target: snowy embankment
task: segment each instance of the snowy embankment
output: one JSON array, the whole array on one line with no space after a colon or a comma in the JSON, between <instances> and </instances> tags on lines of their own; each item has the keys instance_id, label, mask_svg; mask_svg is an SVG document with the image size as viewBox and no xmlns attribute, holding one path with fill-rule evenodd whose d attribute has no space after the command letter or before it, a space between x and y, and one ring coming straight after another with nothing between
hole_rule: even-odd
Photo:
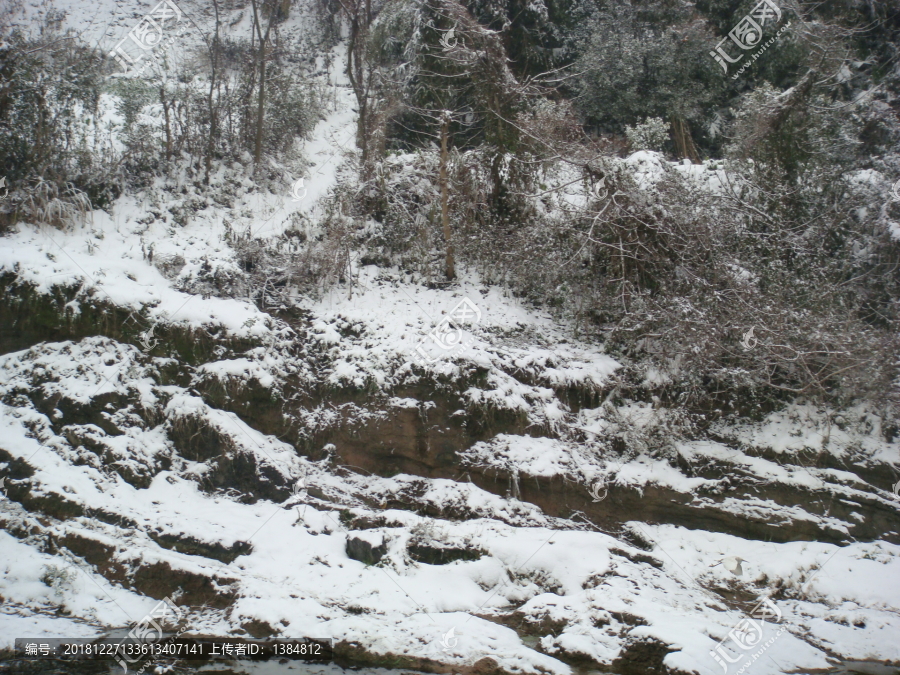
<instances>
[{"instance_id":1,"label":"snowy embankment","mask_svg":"<svg viewBox=\"0 0 900 675\"><path fill-rule=\"evenodd\" d=\"M228 635L259 631L286 636L322 636L359 645L372 655L393 655L463 666L488 656L507 672L569 672L569 666L555 656L582 656L609 665L647 639L667 646L670 671L719 673L710 652L744 616L731 598L774 597L787 627L753 669L761 674L829 666L827 658L900 659L896 645L900 547L882 541L845 546L811 542L767 543L719 533L620 519L638 538L612 537L576 521L549 517L527 502L482 490L470 483L402 475L386 478L349 473L327 459L311 463L281 441L253 430L232 413L212 408L185 387L159 381L170 359L149 357L135 347L100 337L45 345L2 357L2 461L9 497L0 504L4 530L3 635L87 635L136 621L155 603L154 592L175 593L191 611L190 624L199 633ZM553 382L602 383L616 368L612 359L571 341L547 348L558 329L541 317L491 295L479 298L485 318L466 351L433 367L447 375L476 363L493 374L482 387L508 408L524 407L539 426L550 408L563 416L555 422L601 431L612 422L600 408L572 413L553 395ZM394 386L410 370L409 347L429 324L425 309L456 304L454 293L373 284L372 290L311 306L313 331L331 346L329 366L317 376L337 388L357 371ZM608 475L607 488L636 491L663 485L689 494L723 477L687 477L666 460L639 456L622 463L560 438L501 435L466 452L468 464L494 463L528 476L559 476L588 485ZM760 481L806 484L818 479L807 471L713 443L684 445L682 455L696 465L712 457L750 470ZM740 431L745 441L788 454L801 426L788 413ZM274 383L283 364L276 358L255 357L206 363L199 371ZM792 518L814 518L801 509L745 497L730 500L736 520L755 509ZM831 441L877 460L896 448L845 430ZM410 552L421 546L474 552L472 558L439 565L418 562ZM386 550L376 566L348 557L348 541L358 537ZM515 326L543 336L531 352L520 336L513 345L490 336ZM364 329L371 347L361 350L338 333L337 319ZM247 490L216 490L216 483L230 485L229 465L246 467ZM743 577L709 565L729 554L745 558ZM213 433L217 449L206 455L187 436ZM516 381L503 370L513 365L548 387ZM228 317L255 311L240 301L222 300ZM267 485L276 487L284 497L241 501ZM414 495L413 510L385 507L400 495ZM53 567L67 572L49 583L40 579ZM470 513L464 521L421 514ZM764 642L783 627L766 624ZM392 405L401 410L411 399L393 398ZM850 484L851 472L835 478Z\"/></svg>"},{"instance_id":2,"label":"snowy embankment","mask_svg":"<svg viewBox=\"0 0 900 675\"><path fill-rule=\"evenodd\" d=\"M136 317L131 340L104 338L102 329L68 340L38 338L26 349L0 356L1 566L0 648L18 637L99 635L112 627L130 626L167 594L188 609L192 633L329 637L362 651L368 662L435 669L473 667L487 657L506 673L570 673L575 663L622 670L663 664L671 672L720 675L722 666L710 655L720 643L737 668L777 635L751 669L757 675L830 667L838 659L900 661L900 553L896 496L884 488L900 466L900 448L866 409L846 411L836 427L832 413L795 404L758 422L720 423L705 437L659 444L674 411L612 395L621 363L539 310L528 308L467 273L453 289L431 289L410 283L398 271L355 265L352 285L338 286L318 300L295 298L303 319L290 322L241 299L211 295L201 283L208 270L238 278L242 273L228 233L275 237L290 227L295 212L314 223L354 138L355 123L338 49L331 60L336 106L306 145L305 197L296 202L290 193L297 176L285 175L283 194L261 191L249 178L224 171L212 176L213 189L229 187L235 202L228 209L192 193L190 184L165 184L119 200L109 214L96 210L89 225L64 232L21 224L0 249L0 271L40 297L63 297L57 312L71 324L94 307ZM762 597L769 597L781 615L743 652L728 636ZM479 315L460 327L459 348L435 353L429 333L466 298ZM621 163L642 186L663 170L659 156L639 152ZM374 476L353 463L375 447L423 470L397 472L373 458ZM167 344L189 336L210 343L206 352L187 356ZM725 178L719 169L673 167L715 187ZM745 559L740 577L715 563L729 555ZM190 204L193 217L179 225L171 213ZM359 546L378 558L360 561Z\"/></svg>"}]
</instances>

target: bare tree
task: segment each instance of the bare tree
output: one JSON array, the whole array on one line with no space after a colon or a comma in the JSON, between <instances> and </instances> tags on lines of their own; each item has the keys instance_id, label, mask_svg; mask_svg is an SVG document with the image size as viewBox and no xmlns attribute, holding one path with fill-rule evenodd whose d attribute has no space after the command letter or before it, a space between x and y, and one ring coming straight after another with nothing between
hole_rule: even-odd
<instances>
[{"instance_id":1,"label":"bare tree","mask_svg":"<svg viewBox=\"0 0 900 675\"><path fill-rule=\"evenodd\" d=\"M371 0L339 0L342 13L349 25L349 34L346 71L357 102L358 113L357 124L357 145L361 150L362 180L368 180L372 174L373 119L375 103L373 99L376 82L376 64L368 53L368 38L373 19L373 12Z\"/></svg>"},{"instance_id":2,"label":"bare tree","mask_svg":"<svg viewBox=\"0 0 900 675\"><path fill-rule=\"evenodd\" d=\"M204 183L209 185L209 179L213 152L215 147L215 140L218 132L217 125L217 110L214 104L214 95L217 85L218 64L220 48L220 24L218 0L212 0L215 13L215 31L212 43L208 48L210 59L210 81L207 104L209 119L209 135L206 152Z\"/></svg>"},{"instance_id":3,"label":"bare tree","mask_svg":"<svg viewBox=\"0 0 900 675\"><path fill-rule=\"evenodd\" d=\"M449 191L447 165L448 161L448 152L447 148L448 136L448 129L450 121L450 115L449 111L443 111L440 119L441 139L440 172L441 206L442 228L446 244L445 274L448 280L452 280L456 278L455 261L449 215Z\"/></svg>"},{"instance_id":4,"label":"bare tree","mask_svg":"<svg viewBox=\"0 0 900 675\"><path fill-rule=\"evenodd\" d=\"M259 86L254 149L254 167L258 170L261 158L264 133L264 124L266 81L266 52L272 27L274 23L276 13L274 7L269 7L269 17L265 33L263 33L260 20L259 0L251 0L253 12L253 24L259 44L257 63L257 68L259 75Z\"/></svg>"}]
</instances>

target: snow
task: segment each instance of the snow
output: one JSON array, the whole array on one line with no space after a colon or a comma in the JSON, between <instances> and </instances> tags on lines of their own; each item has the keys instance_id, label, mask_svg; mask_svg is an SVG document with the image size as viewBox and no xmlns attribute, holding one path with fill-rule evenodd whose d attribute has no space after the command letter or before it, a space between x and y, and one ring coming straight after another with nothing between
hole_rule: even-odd
<instances>
[{"instance_id":1,"label":"snow","mask_svg":"<svg viewBox=\"0 0 900 675\"><path fill-rule=\"evenodd\" d=\"M307 342L323 355L316 371L286 348L302 341L290 327L243 299L205 296L189 290L204 264L228 274L241 274L226 233L237 224L260 237L275 237L289 227L294 213L317 223L323 198L339 182L341 166L355 135L355 117L338 46L325 73L334 93L334 108L303 143L305 198L295 203L289 189L301 172L285 168L282 192L258 190L246 176L236 184L237 203L230 209L208 204L182 227L165 219L143 222L154 205L176 203L163 181L141 194L125 196L87 225L62 231L20 224L0 248L0 267L44 295L67 286L74 291L70 312L96 301L134 312L145 326L158 322L250 341L250 349L213 358L191 370L191 384L160 384L159 372L173 363L103 336L44 344L0 357L0 471L21 460L35 471L28 479L7 478L7 490L28 483L32 499L63 500L74 508L68 517L34 516L13 499L1 499L0 649L25 636L91 636L135 622L157 602L123 582L112 582L82 560L50 551L45 542L76 536L109 546L111 560L132 571L155 562L229 586L237 598L227 611L192 607L189 622L196 633L237 635L247 621L264 621L283 635L326 637L357 642L373 654L404 654L462 667L488 655L509 672L569 674L561 650L610 666L629 640L650 635L676 648L664 659L667 668L702 675L722 672L709 653L744 616L732 598L771 596L782 612L786 629L753 666L754 675L826 668L837 658L900 660L900 546L884 541L854 542L842 547L813 541L767 542L670 525L627 522L650 542L649 553L577 521L547 516L536 505L485 491L469 481L399 475L388 478L340 472L326 460L312 462L287 443L254 429L233 412L215 408L190 389L209 378L238 387L254 382L277 397L285 376L347 393L372 388L388 410L428 410L435 403L414 398L404 387L433 382L460 387L465 411L506 411L520 416L528 432L498 434L460 452L461 471L487 467L521 477L560 478L587 487L600 482L641 495L650 487L669 489L709 513L781 523L806 522L820 530L848 534L850 523L752 495L709 497L722 478L693 468L716 464L783 488L829 489L834 497L894 510L899 502L888 490L873 491L852 470L887 465L900 472L900 441L885 442L880 417L861 407L842 412L843 418L803 404L792 404L758 422L716 423L716 440L672 441L669 455L641 453L642 435L660 430L668 412L635 400L574 409L558 393L569 388L604 396L622 365L599 345L579 340L550 313L527 305L464 269L453 288L430 288L405 282L396 270L354 264L352 284L297 301L309 317ZM248 479L273 482L281 491L305 477L307 490L279 501L272 497L246 504L209 485L215 462L179 456L169 432L193 421L216 434L222 457L249 461ZM669 166L659 154L642 150L619 162L648 191L671 169L711 190L725 189L729 176L715 163ZM102 4L59 2L71 21L105 44L122 34L155 3L125 3L112 13ZM466 346L425 364L414 364L413 351L464 297L480 308L481 321L466 327ZM482 557L439 566L415 562L406 553L411 536L424 529L437 544L478 549ZM540 636L541 654L496 620L513 608L529 619L566 622L561 631ZM250 551L228 563L161 547L161 535L229 548L247 542ZM36 406L26 397L88 404L105 395L126 402L90 423L80 423L67 408ZM349 536L388 546L383 562L368 566L347 556ZM297 416L309 429L326 428L342 413L324 403ZM827 455L845 469L804 467L780 462L804 452ZM742 578L710 563L729 554L746 559ZM40 579L50 564L71 571L71 579L55 588ZM347 532L341 513L374 518L372 529ZM281 30L308 33L306 13L297 11ZM209 13L199 2L185 1L182 6L208 28ZM412 496L419 512L373 506ZM159 263L179 256L185 263L176 275L163 275ZM103 100L103 120L117 124L112 100ZM603 444L615 437L629 450L610 454ZM646 384L666 382L667 374L648 370ZM201 36L188 33L177 45L187 51ZM337 675L337 668L315 666L303 672ZM126 474L149 476L145 486L126 482ZM360 409L359 415L388 418L382 409ZM882 180L873 173L853 178L864 185ZM143 424L139 411L157 414L155 424ZM213 184L234 178L223 170L213 177ZM582 189L560 198L585 201ZM246 13L232 29L246 28ZM109 13L108 28L95 20ZM765 641L777 628L766 624Z\"/></svg>"},{"instance_id":2,"label":"snow","mask_svg":"<svg viewBox=\"0 0 900 675\"><path fill-rule=\"evenodd\" d=\"M606 534L574 529L572 523L546 517L533 505L487 493L472 484L400 475L392 478L339 476L296 455L294 449L247 426L232 413L215 409L177 386L154 384L152 361L133 348L102 337L50 344L0 358L4 398L37 385L47 398L61 393L78 402L106 392L132 396L148 405L162 406L164 425L191 417L207 421L233 449L277 470L288 485L303 475L331 501L304 496L245 504L202 490L192 477L205 475L203 463L180 460L141 489L100 471L97 461L74 463L79 454L51 430L50 419L28 405L1 406L2 449L34 466L32 494L61 496L99 512L116 513L140 527L127 533L87 515L49 524L57 540L75 534L112 547L115 559L127 565L160 563L201 576L230 579L239 593L229 617L213 612L191 616L199 631L230 635L251 618L301 634L356 640L375 653L405 654L469 664L485 653L509 670L569 672L553 655L562 649L611 664L621 650L623 637L651 636L682 649L667 656L668 667L701 673L718 672L708 653L742 616L709 590L739 584L754 596L770 592L775 579L788 594L777 600L789 627L765 652L781 669L826 667L825 654L800 639L808 635L844 658L897 658L886 637L897 632L898 546L879 541L840 547L812 542L769 543L677 527L630 523L648 536L663 568L621 557L636 550ZM464 461L542 477L561 476L587 484L612 476L615 486L639 489L652 484L691 494L715 482L710 478L684 476L665 460L643 456L611 462L586 447L563 439L502 434L465 452ZM24 561L8 568L0 592L26 618L62 602L96 631L105 626L125 625L142 614L146 598L108 582L81 562L77 577L91 583L53 590L38 580L44 565L72 566L72 560L37 552L35 547L6 535L0 542L9 560ZM352 534L389 547L384 565L370 567L346 557L347 532L334 510L338 505L360 516L371 512L362 504L412 492L437 512L466 510L475 516L463 521L423 517L406 511L382 510L385 525ZM766 481L809 487L819 484L812 474L714 441L677 443L677 452L693 465L712 459L743 469ZM110 437L95 425L81 425L112 448L121 463L138 466L172 454L162 427L144 430L129 424L127 410L114 418L124 434ZM415 563L404 555L411 531L419 524L430 525L438 542L477 547L484 556L439 567ZM507 629L477 616L516 607L523 615L568 623L560 635L540 638L546 654L535 653ZM249 541L252 551L228 564L158 547L150 532L228 546ZM767 519L816 520L802 508L746 497L707 503L710 508ZM832 435L833 452L863 447L874 455L892 452L857 427L876 428L869 412L857 410L858 419L842 421L843 430ZM722 429L753 443L769 442L769 428L780 429L785 439L797 439L789 424L794 409L758 424ZM256 358L215 362L201 373L232 377L256 373ZM603 407L580 411L579 417L599 435L617 425ZM662 412L634 403L616 412L650 429ZM858 498L852 472L821 468L815 472ZM739 580L711 562L736 553L745 559L746 577ZM70 625L43 618L22 625L41 634L69 634ZM15 503L3 500L0 511L5 522L27 522L32 518ZM437 645L451 627L458 642L446 652ZM415 398L393 397L392 407L419 407ZM381 326L357 317L371 341ZM615 618L625 613L640 617L645 625L631 626ZM841 529L838 519L818 517L819 526ZM57 409L54 422L66 424L65 416ZM758 662L760 672L779 672ZM812 426L808 439L821 439Z\"/></svg>"},{"instance_id":3,"label":"snow","mask_svg":"<svg viewBox=\"0 0 900 675\"><path fill-rule=\"evenodd\" d=\"M33 494L59 495L100 512L117 513L140 526L127 532L86 515L44 525L57 539L77 535L111 546L114 559L126 565L164 563L177 570L230 581L238 596L230 612L192 612L192 626L211 634L233 634L249 619L264 621L290 635L311 635L358 641L373 653L405 654L463 664L488 654L509 671L570 673L553 655L561 648L610 664L619 654L623 637L652 636L680 648L665 658L667 666L701 674L718 672L708 653L742 616L710 589L739 585L754 596L770 592L778 579L787 593L776 600L789 628L765 652L773 658L753 665L761 673L779 672L776 667L806 669L828 665L824 653L800 639L807 634L844 658L900 658L888 637L898 631L900 547L883 542L857 543L842 548L814 542L769 543L680 527L629 523L647 534L662 568L640 561L636 549L608 535L544 516L535 506L489 494L469 483L399 475L393 478L337 474L297 456L290 446L254 431L230 413L214 409L176 386L151 385L138 367L133 384L110 377L110 390L124 393L135 383L149 388L141 396L165 397L165 419L197 416L212 424L237 452L250 453L282 474L288 484L302 476L332 501L301 495L280 503L264 500L246 505L202 488L190 477L203 472L202 465L181 460L155 475L147 488L134 488L117 476L107 477L91 464L75 464L65 439L55 436L42 414L30 408L2 406L2 448L14 458L29 459ZM3 534L0 540L7 566L0 593L27 618L62 602L93 631L129 623L148 609L148 599L107 581L82 562L76 578L88 582L54 590L39 580L44 565L72 566L71 560L39 552L32 544ZM85 397L110 368L100 354L113 354L131 364L138 351L101 337L49 345L0 358L7 392L52 374L41 386L49 393L62 386L74 397ZM505 435L474 447L470 458L536 476L564 475L588 482L613 468L558 439ZM463 521L424 517L407 511L383 510L384 525L352 534L389 547L383 563L372 567L346 557L347 532L334 510L338 505L360 515L371 513L362 500L379 502L422 485L421 503L455 511L461 506L481 515ZM640 487L654 482L690 493L710 479L685 477L663 461L639 456L616 467L615 484ZM434 541L483 550L481 559L437 566L412 562L404 552L417 524L429 525ZM770 481L805 480L775 463L708 441L678 447L692 463L709 456L745 467ZM480 617L514 607L527 616L568 622L560 635L541 638L546 655L529 648L509 629ZM158 547L149 531L229 546L247 541L253 549L229 564ZM153 458L169 451L160 431L124 429L130 441L116 446L125 461ZM72 621L40 617L21 624L37 635L72 634ZM738 554L747 561L741 580L711 561ZM0 505L3 522L28 522L32 517L6 499ZM246 373L250 363L227 363L213 372ZM453 627L456 642L444 652L440 640ZM640 617L645 626L622 623L623 613ZM753 500L733 500L734 509L753 509ZM393 405L412 406L411 399L396 398ZM649 421L646 409L634 408Z\"/></svg>"}]
</instances>

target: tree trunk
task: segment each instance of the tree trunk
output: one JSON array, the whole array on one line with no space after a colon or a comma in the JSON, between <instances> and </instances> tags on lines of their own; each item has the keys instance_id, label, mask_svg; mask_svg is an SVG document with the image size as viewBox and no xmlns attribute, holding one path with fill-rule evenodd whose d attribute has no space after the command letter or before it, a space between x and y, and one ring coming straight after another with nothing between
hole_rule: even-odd
<instances>
[{"instance_id":1,"label":"tree trunk","mask_svg":"<svg viewBox=\"0 0 900 675\"><path fill-rule=\"evenodd\" d=\"M448 281L456 278L454 255L449 218L449 199L447 166L448 162L448 152L447 148L449 116L445 111L442 118L441 126L440 184L441 194L441 212L443 233L446 243L446 274Z\"/></svg>"},{"instance_id":2,"label":"tree trunk","mask_svg":"<svg viewBox=\"0 0 900 675\"><path fill-rule=\"evenodd\" d=\"M677 151L680 157L689 159L694 163L700 163L700 159L692 139L689 128L684 119L676 115L672 115L670 119L673 136Z\"/></svg>"},{"instance_id":3,"label":"tree trunk","mask_svg":"<svg viewBox=\"0 0 900 675\"><path fill-rule=\"evenodd\" d=\"M259 71L260 75L256 132L254 151L254 164L256 168L260 164L264 127L263 129L264 117L265 93L265 78L266 74L265 57L265 52L266 46L263 41L260 45L260 58Z\"/></svg>"},{"instance_id":4,"label":"tree trunk","mask_svg":"<svg viewBox=\"0 0 900 675\"><path fill-rule=\"evenodd\" d=\"M262 32L257 7L257 0L252 0L255 27L259 40L259 91L255 140L254 149L254 170L258 169L260 163L264 130L265 83L266 67L266 47L273 21L275 12L270 12L267 28L264 36Z\"/></svg>"},{"instance_id":5,"label":"tree trunk","mask_svg":"<svg viewBox=\"0 0 900 675\"><path fill-rule=\"evenodd\" d=\"M208 185L212 159L217 131L216 109L213 102L215 85L216 85L218 52L219 46L219 15L218 0L213 0L213 4L215 12L215 32L211 49L210 50L211 68L210 85L208 97L208 111L210 127L206 153L204 184Z\"/></svg>"},{"instance_id":6,"label":"tree trunk","mask_svg":"<svg viewBox=\"0 0 900 675\"><path fill-rule=\"evenodd\" d=\"M170 160L172 155L172 138L170 114L170 108L171 104L167 99L165 89L166 82L164 80L160 86L160 101L163 108L164 114L166 141L166 161Z\"/></svg>"},{"instance_id":7,"label":"tree trunk","mask_svg":"<svg viewBox=\"0 0 900 675\"><path fill-rule=\"evenodd\" d=\"M347 74L356 98L358 107L357 132L357 146L361 151L361 177L363 181L368 180L369 150L368 125L368 99L364 81L365 77L363 49L364 45L364 28L361 24L360 15L363 11L359 6L347 8L348 13L352 12L350 19L350 32L348 44L348 51Z\"/></svg>"}]
</instances>

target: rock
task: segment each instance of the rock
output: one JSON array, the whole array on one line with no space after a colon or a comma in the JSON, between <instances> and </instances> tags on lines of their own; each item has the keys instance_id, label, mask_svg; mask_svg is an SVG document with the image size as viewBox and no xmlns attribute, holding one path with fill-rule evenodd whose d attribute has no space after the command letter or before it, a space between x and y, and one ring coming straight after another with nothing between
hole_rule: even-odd
<instances>
[{"instance_id":1,"label":"rock","mask_svg":"<svg viewBox=\"0 0 900 675\"><path fill-rule=\"evenodd\" d=\"M242 623L241 626L251 637L258 639L264 639L281 634L277 629L272 627L269 623L254 618L253 620Z\"/></svg>"},{"instance_id":2,"label":"rock","mask_svg":"<svg viewBox=\"0 0 900 675\"><path fill-rule=\"evenodd\" d=\"M618 658L614 660L611 667L613 672L623 675L665 675L667 670L663 663L665 656L674 650L668 645L652 638L645 638L629 642L622 649Z\"/></svg>"},{"instance_id":3,"label":"rock","mask_svg":"<svg viewBox=\"0 0 900 675\"><path fill-rule=\"evenodd\" d=\"M471 672L475 675L495 675L503 672L499 667L496 661L490 657L483 657L473 664Z\"/></svg>"},{"instance_id":4,"label":"rock","mask_svg":"<svg viewBox=\"0 0 900 675\"><path fill-rule=\"evenodd\" d=\"M484 555L483 551L473 548L457 548L419 542L417 543L411 543L408 547L408 553L412 559L418 562L434 565L448 564L457 560L477 560Z\"/></svg>"},{"instance_id":5,"label":"rock","mask_svg":"<svg viewBox=\"0 0 900 675\"><path fill-rule=\"evenodd\" d=\"M347 555L352 559L371 565L378 563L387 552L387 542L381 533L368 531L348 535L346 550Z\"/></svg>"}]
</instances>

